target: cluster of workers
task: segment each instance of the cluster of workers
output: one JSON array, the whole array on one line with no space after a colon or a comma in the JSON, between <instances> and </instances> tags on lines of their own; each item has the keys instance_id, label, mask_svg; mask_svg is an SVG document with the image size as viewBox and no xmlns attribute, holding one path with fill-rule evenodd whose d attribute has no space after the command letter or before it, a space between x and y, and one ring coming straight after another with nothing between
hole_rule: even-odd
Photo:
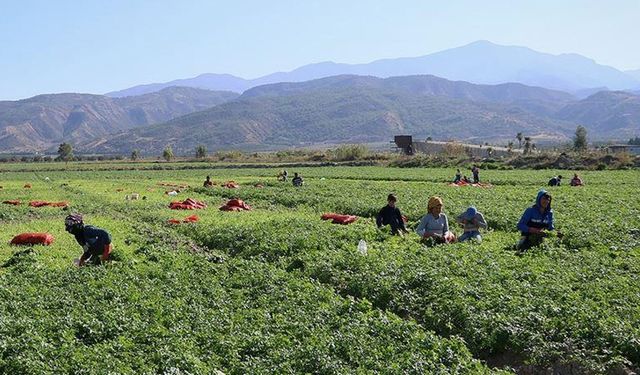
<instances>
[{"instance_id":1,"label":"cluster of workers","mask_svg":"<svg viewBox=\"0 0 640 375\"><path fill-rule=\"evenodd\" d=\"M456 222L462 226L463 234L458 237L450 230L447 216L443 211L443 199L434 195L428 200L427 213L422 217L416 230L417 234L426 240L431 239L436 243L449 243L460 241L474 240L478 242L482 240L480 230L488 228L483 214L472 206L456 217ZM108 259L111 253L111 236L106 230L89 225L85 225L81 214L76 213L66 216L65 221L65 230L73 235L84 251L78 262L79 267L86 264L99 264ZM540 190L536 198L535 204L525 210L517 225L517 229L521 232L522 236L517 245L518 249L525 250L533 246L539 245L548 232L554 230L553 213L551 206L551 195L545 190ZM393 194L389 194L387 198L387 205L380 210L376 218L376 223L378 227L389 225L393 234L402 235L408 233L403 216L396 205L397 197ZM302 186L304 182L299 174L295 173L291 183L295 186ZM570 186L582 186L584 182L575 173ZM563 176L559 175L549 181L549 186L559 186ZM474 183L479 183L479 171L476 165L472 169ZM288 173L284 169L277 177L282 181L287 181ZM456 175L456 181L469 181L466 176L462 177L458 168ZM204 187L214 186L208 175L203 183Z\"/></svg>"},{"instance_id":2,"label":"cluster of workers","mask_svg":"<svg viewBox=\"0 0 640 375\"><path fill-rule=\"evenodd\" d=\"M303 185L304 181L302 177L296 172L295 172L293 177L291 181L292 181L293 186L299 187ZM287 182L288 178L288 173L285 169L283 171L279 173L277 177L279 181Z\"/></svg>"},{"instance_id":3,"label":"cluster of workers","mask_svg":"<svg viewBox=\"0 0 640 375\"><path fill-rule=\"evenodd\" d=\"M583 186L584 184L582 180L578 175L579 174L575 173L569 184L571 186ZM561 185L562 175L558 175L551 178L548 183L548 186L559 186Z\"/></svg>"},{"instance_id":4,"label":"cluster of workers","mask_svg":"<svg viewBox=\"0 0 640 375\"><path fill-rule=\"evenodd\" d=\"M476 184L480 182L479 173L479 168L477 165L473 165L472 169L471 167L471 172L473 177L473 181L470 180L466 175L462 176L460 169L457 169L453 182L454 183L462 182L469 183L474 183Z\"/></svg>"},{"instance_id":5,"label":"cluster of workers","mask_svg":"<svg viewBox=\"0 0 640 375\"><path fill-rule=\"evenodd\" d=\"M416 230L417 234L425 240L431 240L437 243L444 243L461 242L469 240L481 241L480 229L487 229L487 224L483 214L472 206L456 217L456 222L462 226L463 234L458 237L450 230L447 216L443 211L443 201L441 197L434 196L429 199L427 207L427 213L422 217ZM545 190L539 190L534 205L526 209L522 215L517 225L517 229L521 232L521 237L517 245L518 250L525 250L540 244L549 231L554 231L553 213L551 206L551 195ZM393 234L403 235L408 232L402 215L398 207L396 207L397 197L393 194L388 194L387 205L380 210L377 216L376 221L378 227L389 225Z\"/></svg>"}]
</instances>

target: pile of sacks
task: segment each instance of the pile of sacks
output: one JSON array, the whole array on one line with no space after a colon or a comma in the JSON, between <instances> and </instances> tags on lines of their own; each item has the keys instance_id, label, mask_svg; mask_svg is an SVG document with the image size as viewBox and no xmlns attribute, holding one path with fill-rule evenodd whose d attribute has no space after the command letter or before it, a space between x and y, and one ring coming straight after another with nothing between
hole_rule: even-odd
<instances>
[{"instance_id":1,"label":"pile of sacks","mask_svg":"<svg viewBox=\"0 0 640 375\"><path fill-rule=\"evenodd\" d=\"M349 224L355 222L358 218L358 216L352 215L347 215L332 213L326 213L321 216L322 221L323 220L332 220L332 223L337 224L345 224L343 225Z\"/></svg>"},{"instance_id":2,"label":"pile of sacks","mask_svg":"<svg viewBox=\"0 0 640 375\"><path fill-rule=\"evenodd\" d=\"M246 210L248 211L253 209L247 204L243 201L239 199L230 199L227 203L219 208L220 210L225 211L241 211Z\"/></svg>"},{"instance_id":3,"label":"pile of sacks","mask_svg":"<svg viewBox=\"0 0 640 375\"><path fill-rule=\"evenodd\" d=\"M169 208L172 209L181 209L190 210L199 209L203 209L207 207L206 203L194 200L195 199L188 198L181 202L179 201L174 201L169 204Z\"/></svg>"}]
</instances>

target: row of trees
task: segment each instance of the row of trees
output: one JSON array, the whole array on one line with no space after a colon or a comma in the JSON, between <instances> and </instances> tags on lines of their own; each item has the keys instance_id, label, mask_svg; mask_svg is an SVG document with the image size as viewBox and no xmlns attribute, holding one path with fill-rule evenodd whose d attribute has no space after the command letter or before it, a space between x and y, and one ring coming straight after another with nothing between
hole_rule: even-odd
<instances>
[{"instance_id":1,"label":"row of trees","mask_svg":"<svg viewBox=\"0 0 640 375\"><path fill-rule=\"evenodd\" d=\"M73 149L72 145L68 143L61 143L58 149L58 157L54 160L59 161L64 161L66 162L74 160ZM204 159L207 155L207 148L203 145L198 145L195 150L195 157L199 159ZM163 151L162 157L167 161L171 161L175 156L171 145L168 145ZM141 154L139 150L136 149L132 151L130 158L133 162L141 158Z\"/></svg>"}]
</instances>

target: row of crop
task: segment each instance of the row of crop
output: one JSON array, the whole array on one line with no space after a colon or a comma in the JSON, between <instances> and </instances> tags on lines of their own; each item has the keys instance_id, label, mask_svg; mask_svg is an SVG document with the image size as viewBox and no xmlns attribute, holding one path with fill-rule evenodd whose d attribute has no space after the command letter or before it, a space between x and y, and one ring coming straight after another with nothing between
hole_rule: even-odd
<instances>
[{"instance_id":1,"label":"row of crop","mask_svg":"<svg viewBox=\"0 0 640 375\"><path fill-rule=\"evenodd\" d=\"M65 185L59 184L50 189L34 188L33 193L44 198L62 195L73 200L73 208L84 212L89 223L108 229L114 238L114 262L106 267L73 268L70 261L82 251L73 238L63 231L62 219L68 212L49 208L5 207L10 212L40 215L5 222L0 249L0 373L46 374L51 373L214 373L217 369L230 374L257 373L347 373L370 372L401 373L489 373L488 369L473 359L461 340L441 339L412 322L378 310L366 301L340 297L324 285L298 277L266 263L253 260L233 259L220 264L222 257L177 235L155 216L170 214L164 203L172 198L164 196L161 191L145 200L125 201L114 188L124 181L70 179ZM13 232L46 230L57 236L53 246L20 249L8 247L7 242Z\"/></svg>"},{"instance_id":2,"label":"row of crop","mask_svg":"<svg viewBox=\"0 0 640 375\"><path fill-rule=\"evenodd\" d=\"M379 309L388 309L401 316L412 317L426 328L444 336L460 335L475 354L489 360L507 354L522 356L538 366L572 363L595 372L640 362L640 312L636 309L640 302L640 283L636 276L640 268L640 253L613 251L603 248L574 252L552 241L544 248L522 255L506 249L514 237L496 233L478 246L462 244L424 248L412 237L402 239L390 238L365 223L345 227L319 222L313 213L305 214L280 213L271 215L211 218L201 224L180 230L205 246L227 252L230 256L270 262L301 276L308 277L331 286L341 294L369 300ZM365 239L369 245L368 254L364 257L355 250L359 239Z\"/></svg>"},{"instance_id":3,"label":"row of crop","mask_svg":"<svg viewBox=\"0 0 640 375\"><path fill-rule=\"evenodd\" d=\"M157 373L214 373L219 370L229 374L308 373L353 373L368 372L434 374L465 373L489 373L488 369L475 361L460 340L440 338L422 329L414 323L375 309L366 301L339 297L323 285L297 277L266 263L239 259L217 264L205 255L193 255L169 245L172 241L159 241L172 235L159 231L156 238L147 237L137 244L139 251L105 267L89 267L81 269L42 267L45 254L38 250L24 251L0 273L0 372L28 374L81 373L93 374L110 373L128 374Z\"/></svg>"}]
</instances>

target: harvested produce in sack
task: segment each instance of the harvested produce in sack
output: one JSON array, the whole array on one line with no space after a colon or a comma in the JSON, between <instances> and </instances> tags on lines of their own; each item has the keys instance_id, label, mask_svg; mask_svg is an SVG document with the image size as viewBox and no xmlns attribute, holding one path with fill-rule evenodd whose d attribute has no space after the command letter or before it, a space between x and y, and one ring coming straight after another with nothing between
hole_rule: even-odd
<instances>
[{"instance_id":1,"label":"harvested produce in sack","mask_svg":"<svg viewBox=\"0 0 640 375\"><path fill-rule=\"evenodd\" d=\"M35 245L39 244L44 245L50 245L54 241L54 237L48 233L24 233L16 235L11 241L10 245Z\"/></svg>"},{"instance_id":2,"label":"harvested produce in sack","mask_svg":"<svg viewBox=\"0 0 640 375\"><path fill-rule=\"evenodd\" d=\"M183 220L179 220L174 218L168 220L168 223L173 224L190 223L194 223L199 221L199 218L196 214L185 217Z\"/></svg>"},{"instance_id":3,"label":"harvested produce in sack","mask_svg":"<svg viewBox=\"0 0 640 375\"><path fill-rule=\"evenodd\" d=\"M323 220L332 220L332 223L337 224L349 224L355 222L358 218L358 216L352 215L345 215L333 213L326 213L321 216L322 221Z\"/></svg>"},{"instance_id":4,"label":"harvested produce in sack","mask_svg":"<svg viewBox=\"0 0 640 375\"><path fill-rule=\"evenodd\" d=\"M195 199L188 198L181 202L179 201L170 202L169 207L171 209L184 209L189 210L198 209L202 209L207 207L206 203L194 200Z\"/></svg>"},{"instance_id":5,"label":"harvested produce in sack","mask_svg":"<svg viewBox=\"0 0 640 375\"><path fill-rule=\"evenodd\" d=\"M251 206L250 206L243 201L239 199L230 199L227 203L219 208L220 210L225 211L239 211L248 210L246 211L252 210Z\"/></svg>"},{"instance_id":6,"label":"harvested produce in sack","mask_svg":"<svg viewBox=\"0 0 640 375\"><path fill-rule=\"evenodd\" d=\"M58 202L54 202L42 201L34 200L36 201L31 201L29 202L29 206L34 207L42 207L46 206L57 207L67 207L70 203L66 201Z\"/></svg>"}]
</instances>

